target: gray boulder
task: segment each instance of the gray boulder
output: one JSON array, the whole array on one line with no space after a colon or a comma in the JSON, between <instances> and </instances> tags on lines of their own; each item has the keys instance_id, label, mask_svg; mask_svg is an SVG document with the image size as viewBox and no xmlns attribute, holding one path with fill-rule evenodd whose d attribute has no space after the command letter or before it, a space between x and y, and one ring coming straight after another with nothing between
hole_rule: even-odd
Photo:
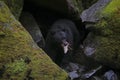
<instances>
[{"instance_id":1,"label":"gray boulder","mask_svg":"<svg viewBox=\"0 0 120 80\"><path fill-rule=\"evenodd\" d=\"M83 11L81 15L80 16L82 20L82 22L97 22L100 18L100 11L112 0L98 0L97 2L87 9Z\"/></svg>"},{"instance_id":2,"label":"gray boulder","mask_svg":"<svg viewBox=\"0 0 120 80\"><path fill-rule=\"evenodd\" d=\"M27 12L24 12L21 14L20 21L22 24L31 35L33 39L38 45L39 46L43 48L45 44L45 42L39 27L34 18L31 14Z\"/></svg>"},{"instance_id":3,"label":"gray boulder","mask_svg":"<svg viewBox=\"0 0 120 80\"><path fill-rule=\"evenodd\" d=\"M119 38L120 32L120 20L119 16L120 18L119 12L120 14L120 9L119 11L120 5L119 7L120 3L119 0L117 1L112 0L109 4L107 4L104 8L99 11L99 17L96 18L92 16L89 16L89 14L92 14L90 13L87 15L90 17L83 19L85 18L81 18L84 20L82 21L87 21L88 19L88 22L95 22L95 24L91 29L91 31L87 37L84 41L84 52L86 55L87 56L92 58L96 61L98 61L98 62L103 64L109 67L111 67L115 69L120 69L120 44L119 46L120 42L120 36ZM97 21L96 23L96 19L100 19ZM102 1L104 0L100 0ZM104 4L103 2L102 4Z\"/></svg>"}]
</instances>

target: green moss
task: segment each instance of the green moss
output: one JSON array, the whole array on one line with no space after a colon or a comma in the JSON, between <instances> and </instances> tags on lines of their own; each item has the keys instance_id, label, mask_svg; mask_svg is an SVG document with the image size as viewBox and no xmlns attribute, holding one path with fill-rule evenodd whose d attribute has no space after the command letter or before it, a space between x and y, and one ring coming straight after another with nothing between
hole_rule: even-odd
<instances>
[{"instance_id":1,"label":"green moss","mask_svg":"<svg viewBox=\"0 0 120 80\"><path fill-rule=\"evenodd\" d=\"M96 60L101 62L108 66L115 68L118 68L119 70L120 64L119 65L120 60L120 53L119 55L120 49L119 51L120 46L117 44L120 44L120 42L117 40L109 38L103 37L99 37L100 41L100 45L96 50L96 57L95 58Z\"/></svg>"},{"instance_id":2,"label":"green moss","mask_svg":"<svg viewBox=\"0 0 120 80\"><path fill-rule=\"evenodd\" d=\"M7 14L6 9L3 4L0 3L1 7L0 5L1 8L0 9L1 14L0 15L0 20L1 24L3 22L9 22L9 20L5 18L7 18L11 15L9 14ZM7 9L8 9L8 8L7 7ZM5 14L7 15L4 15Z\"/></svg>"},{"instance_id":3,"label":"green moss","mask_svg":"<svg viewBox=\"0 0 120 80\"><path fill-rule=\"evenodd\" d=\"M96 26L98 30L99 29L100 32L98 40L99 40L99 44L100 44L98 48L96 49L96 53L95 53L96 55L95 59L99 61L103 62L110 65L112 67L114 67L119 69L120 67L120 62L119 64L120 60L120 36L119 38L120 32L120 8L119 10L120 1L118 0L112 0L112 1L104 10L102 14L102 16L104 16L97 24ZM106 14L110 14L111 15L106 15Z\"/></svg>"},{"instance_id":4,"label":"green moss","mask_svg":"<svg viewBox=\"0 0 120 80\"><path fill-rule=\"evenodd\" d=\"M36 77L37 80L42 79L40 80L45 80L49 79L54 80L54 79L61 80L66 80L67 74L60 74L64 71L63 70L58 68L57 66L56 68L56 64L52 63L51 65L51 60L50 59L46 59L46 57L47 56L43 55L44 57L43 59L41 55L41 57L43 60L41 60L39 59L39 55L37 55L31 58L35 60L33 61L32 62L29 66L32 70L36 70L32 72L30 76L32 77ZM34 66L31 68L32 65L36 65ZM39 72L37 71L39 68ZM42 61L43 61L45 62L43 63ZM38 66L40 67L35 67ZM53 65L55 66L52 66ZM38 75L39 74L41 75Z\"/></svg>"},{"instance_id":5,"label":"green moss","mask_svg":"<svg viewBox=\"0 0 120 80\"><path fill-rule=\"evenodd\" d=\"M17 19L19 19L23 6L23 0L0 0L0 1L4 1L8 6L12 13L15 17Z\"/></svg>"},{"instance_id":6,"label":"green moss","mask_svg":"<svg viewBox=\"0 0 120 80\"><path fill-rule=\"evenodd\" d=\"M6 34L2 31L0 31L0 37L4 37L5 35Z\"/></svg>"},{"instance_id":7,"label":"green moss","mask_svg":"<svg viewBox=\"0 0 120 80\"><path fill-rule=\"evenodd\" d=\"M22 72L26 70L26 65L24 61L25 60L20 59L22 60L17 60L12 63L6 67L11 69L7 69L9 70L11 70L7 72L16 74Z\"/></svg>"},{"instance_id":8,"label":"green moss","mask_svg":"<svg viewBox=\"0 0 120 80\"><path fill-rule=\"evenodd\" d=\"M32 78L36 80L54 80L52 79L59 80L64 80L67 78L67 74L55 64L52 61L46 54L43 50L38 47L33 41L30 35L29 34L22 26L14 17L11 13L8 8L4 3L0 1L0 5L3 5L1 6L0 7L0 42L0 69L3 68L4 65L5 69L2 77L0 77L1 80L22 80L26 79L27 80L30 78Z\"/></svg>"},{"instance_id":9,"label":"green moss","mask_svg":"<svg viewBox=\"0 0 120 80\"><path fill-rule=\"evenodd\" d=\"M103 14L105 15L109 15L118 10L119 7L120 9L120 0L112 0L107 7L103 10Z\"/></svg>"},{"instance_id":10,"label":"green moss","mask_svg":"<svg viewBox=\"0 0 120 80\"><path fill-rule=\"evenodd\" d=\"M15 80L15 79L19 80L23 80L25 77L27 69L26 62L25 64L24 60L20 59L22 60L15 60L14 62L10 63L5 66L6 68L6 74L3 75L11 75L9 76L10 78Z\"/></svg>"},{"instance_id":11,"label":"green moss","mask_svg":"<svg viewBox=\"0 0 120 80\"><path fill-rule=\"evenodd\" d=\"M72 0L73 5L74 4L76 11L77 12L80 14L83 10L82 3L82 1L80 0Z\"/></svg>"}]
</instances>

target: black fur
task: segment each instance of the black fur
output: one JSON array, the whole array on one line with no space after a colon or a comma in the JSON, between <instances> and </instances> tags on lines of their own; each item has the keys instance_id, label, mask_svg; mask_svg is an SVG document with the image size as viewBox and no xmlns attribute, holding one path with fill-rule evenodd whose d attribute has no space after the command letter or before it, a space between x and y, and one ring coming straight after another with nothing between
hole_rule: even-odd
<instances>
[{"instance_id":1,"label":"black fur","mask_svg":"<svg viewBox=\"0 0 120 80\"><path fill-rule=\"evenodd\" d=\"M70 44L72 49L74 50L78 47L80 42L80 38L78 30L77 30L75 25L72 21L68 20L63 19L65 20L60 20L56 22L52 25L52 27L48 33L47 37L46 38L45 52L47 53L56 64L60 65L64 56L63 48L62 48L60 44L61 44L62 40L65 39ZM68 52L67 54L69 54Z\"/></svg>"}]
</instances>

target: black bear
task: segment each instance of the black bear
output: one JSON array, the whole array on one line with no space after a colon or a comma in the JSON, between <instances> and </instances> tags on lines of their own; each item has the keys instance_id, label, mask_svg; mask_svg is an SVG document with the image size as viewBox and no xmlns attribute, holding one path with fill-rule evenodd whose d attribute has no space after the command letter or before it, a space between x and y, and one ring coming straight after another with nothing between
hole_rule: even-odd
<instances>
[{"instance_id":1,"label":"black bear","mask_svg":"<svg viewBox=\"0 0 120 80\"><path fill-rule=\"evenodd\" d=\"M77 30L75 25L72 21L65 19L61 20L59 20L54 23L48 33L46 39L45 51L51 58L56 64L60 65L65 54L69 54L69 52L75 50L79 45L80 40L80 36L78 30Z\"/></svg>"}]
</instances>

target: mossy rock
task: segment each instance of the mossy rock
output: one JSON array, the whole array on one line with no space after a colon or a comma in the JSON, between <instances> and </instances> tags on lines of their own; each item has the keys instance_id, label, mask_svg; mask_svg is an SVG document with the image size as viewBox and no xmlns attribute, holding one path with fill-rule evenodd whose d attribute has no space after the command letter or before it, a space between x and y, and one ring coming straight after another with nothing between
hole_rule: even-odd
<instances>
[{"instance_id":1,"label":"mossy rock","mask_svg":"<svg viewBox=\"0 0 120 80\"><path fill-rule=\"evenodd\" d=\"M112 0L98 0L98 1L87 9L83 11L81 15L80 16L82 20L82 22L90 23L94 23L98 22L101 18L100 16L101 12L111 1ZM87 0L86 2L87 4L87 1L90 2ZM89 26L88 24L87 26Z\"/></svg>"},{"instance_id":2,"label":"mossy rock","mask_svg":"<svg viewBox=\"0 0 120 80\"><path fill-rule=\"evenodd\" d=\"M23 6L23 2L24 4L23 0L0 0L0 1L4 1L8 6L12 13L15 17L17 19L19 19Z\"/></svg>"},{"instance_id":3,"label":"mossy rock","mask_svg":"<svg viewBox=\"0 0 120 80\"><path fill-rule=\"evenodd\" d=\"M40 48L44 48L45 44L45 41L40 29L35 19L31 13L27 12L22 12L19 20L24 27L30 34L35 42L37 43Z\"/></svg>"},{"instance_id":4,"label":"mossy rock","mask_svg":"<svg viewBox=\"0 0 120 80\"><path fill-rule=\"evenodd\" d=\"M0 1L0 80L66 80L67 76L66 72L60 68L55 64L52 61L46 54L45 52L36 45L29 34L22 26L14 17L11 13L9 9L4 3L5 2Z\"/></svg>"},{"instance_id":5,"label":"mossy rock","mask_svg":"<svg viewBox=\"0 0 120 80\"><path fill-rule=\"evenodd\" d=\"M113 68L120 69L120 36L119 38L120 34L120 25L119 27L120 23L120 0L112 0L101 12L101 19L97 24L96 22L96 27L95 25L94 29L86 40L85 40L84 44L87 48L88 46L92 48L93 48L94 51L92 52L94 53L92 57L97 61L101 62L103 64ZM85 50L86 52L86 49Z\"/></svg>"}]
</instances>

